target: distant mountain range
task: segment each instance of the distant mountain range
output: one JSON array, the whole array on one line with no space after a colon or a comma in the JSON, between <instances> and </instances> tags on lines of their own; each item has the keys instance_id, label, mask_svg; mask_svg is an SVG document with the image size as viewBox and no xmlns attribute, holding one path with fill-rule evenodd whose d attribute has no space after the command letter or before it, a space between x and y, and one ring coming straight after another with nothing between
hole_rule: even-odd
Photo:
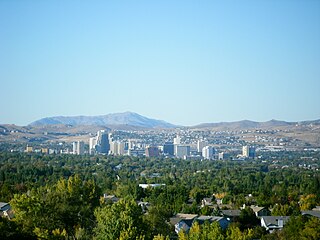
<instances>
[{"instance_id":1,"label":"distant mountain range","mask_svg":"<svg viewBox=\"0 0 320 240\"><path fill-rule=\"evenodd\" d=\"M294 125L298 123L292 122L280 121L276 120L272 120L265 122L259 122L247 120L243 120L241 121L230 122L210 123L205 123L194 126L194 128L220 128L218 127L233 128L243 129L250 128L265 128L272 127L283 126Z\"/></svg>"},{"instance_id":2,"label":"distant mountain range","mask_svg":"<svg viewBox=\"0 0 320 240\"><path fill-rule=\"evenodd\" d=\"M231 122L210 123L205 123L194 126L191 128L220 128L241 129L264 128L262 129L270 128L281 127L299 125L308 125L312 124L316 125L320 125L320 119L318 120L307 121L295 122L290 122L275 120L274 119L269 121L263 122L258 122L254 121L246 120Z\"/></svg>"},{"instance_id":3,"label":"distant mountain range","mask_svg":"<svg viewBox=\"0 0 320 240\"><path fill-rule=\"evenodd\" d=\"M94 125L107 126L114 125L112 126L119 125L125 125L137 127L150 128L173 128L177 126L164 121L148 118L132 112L125 112L123 113L115 113L99 116L72 116L74 117L66 116L60 116L43 118L32 123L28 125L31 126L56 125L62 124L75 126L82 125Z\"/></svg>"},{"instance_id":4,"label":"distant mountain range","mask_svg":"<svg viewBox=\"0 0 320 240\"><path fill-rule=\"evenodd\" d=\"M66 125L79 126L83 125L102 126L121 126L147 128L174 128L179 126L167 122L162 120L158 120L145 117L133 112L125 112L123 113L114 113L105 115L97 116L64 116L46 117L31 123L29 126L36 127L50 125ZM205 123L190 127L193 128L218 128L239 129L262 128L269 128L289 126L297 125L320 124L320 120L297 122L288 122L284 121L272 120L264 122L259 122L247 120L232 122L209 123Z\"/></svg>"}]
</instances>

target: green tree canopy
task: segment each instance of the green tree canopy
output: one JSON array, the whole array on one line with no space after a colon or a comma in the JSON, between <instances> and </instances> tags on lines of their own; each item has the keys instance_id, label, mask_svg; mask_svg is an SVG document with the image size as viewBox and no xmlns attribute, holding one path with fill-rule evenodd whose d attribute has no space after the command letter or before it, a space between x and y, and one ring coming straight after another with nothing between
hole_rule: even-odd
<instances>
[{"instance_id":1,"label":"green tree canopy","mask_svg":"<svg viewBox=\"0 0 320 240\"><path fill-rule=\"evenodd\" d=\"M146 232L145 225L143 222L143 215L141 207L132 199L121 199L120 201L111 205L106 205L100 208L95 211L95 215L97 220L97 225L94 230L96 239L110 240L125 239L129 240L144 239Z\"/></svg>"},{"instance_id":2,"label":"green tree canopy","mask_svg":"<svg viewBox=\"0 0 320 240\"><path fill-rule=\"evenodd\" d=\"M27 232L32 232L43 237L45 235L51 236L53 233L64 232L68 235L73 236L78 228L85 228L89 230L93 228L94 222L93 217L93 209L99 205L99 197L101 193L96 185L92 180L86 181L82 181L78 175L74 175L67 180L66 179L62 179L52 186L41 187L24 194L16 194L10 203L15 212L15 221L22 226L23 230Z\"/></svg>"}]
</instances>

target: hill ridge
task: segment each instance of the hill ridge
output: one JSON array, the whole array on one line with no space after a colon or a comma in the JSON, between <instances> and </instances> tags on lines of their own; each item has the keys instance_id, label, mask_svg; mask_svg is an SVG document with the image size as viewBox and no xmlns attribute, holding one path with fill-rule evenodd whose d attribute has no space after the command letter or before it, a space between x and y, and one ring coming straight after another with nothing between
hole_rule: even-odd
<instances>
[{"instance_id":1,"label":"hill ridge","mask_svg":"<svg viewBox=\"0 0 320 240\"><path fill-rule=\"evenodd\" d=\"M176 127L176 125L160 120L149 118L130 111L119 113L112 113L104 115L92 116L78 115L80 116L60 116L46 117L35 121L29 124L29 126L54 125L63 124L76 126L79 125L127 125L140 127L155 128L171 128Z\"/></svg>"}]
</instances>

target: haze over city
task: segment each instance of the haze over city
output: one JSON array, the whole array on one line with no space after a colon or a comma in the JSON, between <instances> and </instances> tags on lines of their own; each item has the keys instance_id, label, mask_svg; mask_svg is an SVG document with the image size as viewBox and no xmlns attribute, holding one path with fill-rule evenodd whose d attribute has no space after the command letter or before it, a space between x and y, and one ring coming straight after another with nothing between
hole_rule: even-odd
<instances>
[{"instance_id":1,"label":"haze over city","mask_svg":"<svg viewBox=\"0 0 320 240\"><path fill-rule=\"evenodd\" d=\"M104 115L110 113L130 111L179 125L195 125L200 123L243 120L266 121L272 119L291 121L320 119L320 1L312 1L127 1L13 1L0 1L0 75L1 83L0 106L0 123L13 123L19 125L26 125L40 118L53 116Z\"/></svg>"}]
</instances>

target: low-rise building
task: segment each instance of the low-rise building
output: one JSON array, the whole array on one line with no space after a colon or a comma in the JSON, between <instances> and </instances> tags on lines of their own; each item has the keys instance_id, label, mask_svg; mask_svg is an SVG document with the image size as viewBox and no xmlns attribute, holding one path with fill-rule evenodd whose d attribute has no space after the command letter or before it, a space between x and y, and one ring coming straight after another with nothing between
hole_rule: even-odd
<instances>
[{"instance_id":1,"label":"low-rise building","mask_svg":"<svg viewBox=\"0 0 320 240\"><path fill-rule=\"evenodd\" d=\"M312 216L320 219L320 211L316 210L309 210L305 211L302 211L301 214L307 216Z\"/></svg>"},{"instance_id":2,"label":"low-rise building","mask_svg":"<svg viewBox=\"0 0 320 240\"><path fill-rule=\"evenodd\" d=\"M282 229L287 222L289 221L290 217L291 216L264 216L262 217L261 218L261 226L265 228L270 233L271 233L276 230L282 230Z\"/></svg>"},{"instance_id":3,"label":"low-rise building","mask_svg":"<svg viewBox=\"0 0 320 240\"><path fill-rule=\"evenodd\" d=\"M257 217L266 216L270 216L271 214L270 210L264 207L254 206L253 205L249 207L254 211L254 212Z\"/></svg>"},{"instance_id":4,"label":"low-rise building","mask_svg":"<svg viewBox=\"0 0 320 240\"><path fill-rule=\"evenodd\" d=\"M231 222L226 219L226 218L219 216L199 216L195 214L182 214L180 213L178 214L172 218L170 218L170 223L175 226L175 231L177 234L182 230L187 233L195 222L198 222L200 225L205 223L206 222L212 223L214 222L218 222L221 228L225 230Z\"/></svg>"},{"instance_id":5,"label":"low-rise building","mask_svg":"<svg viewBox=\"0 0 320 240\"><path fill-rule=\"evenodd\" d=\"M179 213L174 216L175 217L170 218L170 222L175 228L175 232L178 234L181 230L185 230L183 231L188 232L191 227L193 223L195 218L199 216L196 214L185 214Z\"/></svg>"},{"instance_id":6,"label":"low-rise building","mask_svg":"<svg viewBox=\"0 0 320 240\"><path fill-rule=\"evenodd\" d=\"M12 210L10 204L5 202L0 202L0 217L5 217L9 219L9 220L13 218L14 215Z\"/></svg>"},{"instance_id":7,"label":"low-rise building","mask_svg":"<svg viewBox=\"0 0 320 240\"><path fill-rule=\"evenodd\" d=\"M231 222L235 221L235 219L239 217L241 212L240 210L221 210L221 212L223 216L224 217L231 221Z\"/></svg>"}]
</instances>

